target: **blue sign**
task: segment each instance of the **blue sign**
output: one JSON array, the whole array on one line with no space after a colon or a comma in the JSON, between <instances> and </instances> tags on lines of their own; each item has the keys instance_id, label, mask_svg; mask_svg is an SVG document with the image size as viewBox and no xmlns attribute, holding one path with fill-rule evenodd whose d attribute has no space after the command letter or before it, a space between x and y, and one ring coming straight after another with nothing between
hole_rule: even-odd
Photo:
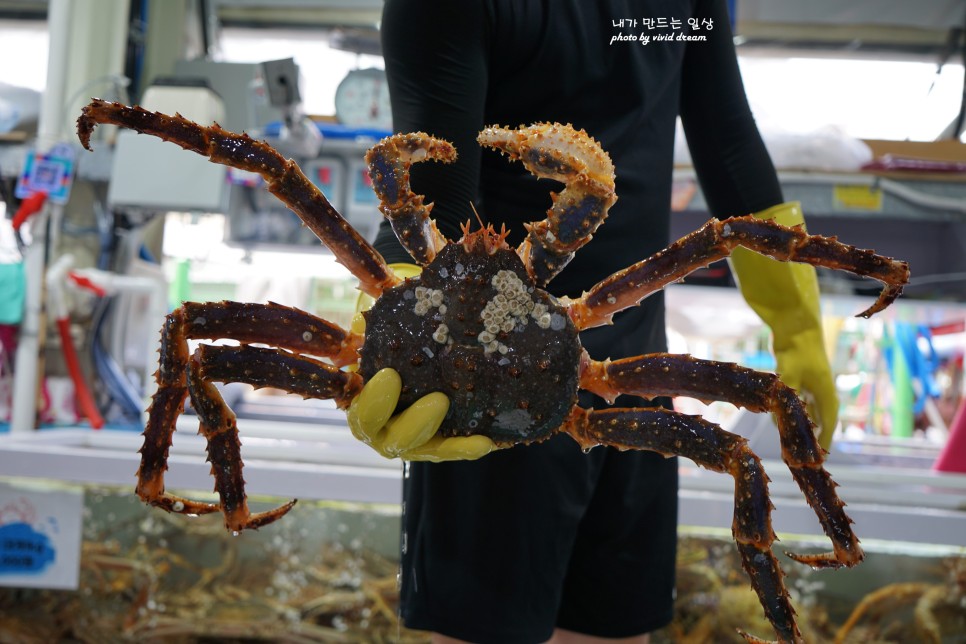
<instances>
[{"instance_id":1,"label":"blue sign","mask_svg":"<svg viewBox=\"0 0 966 644\"><path fill-rule=\"evenodd\" d=\"M82 488L53 483L24 482L15 484L0 479L0 587L66 589L77 589L79 582L83 496Z\"/></svg>"},{"instance_id":2,"label":"blue sign","mask_svg":"<svg viewBox=\"0 0 966 644\"><path fill-rule=\"evenodd\" d=\"M37 531L27 523L13 523L0 526L0 576L8 574L39 574L55 561L55 552L47 535Z\"/></svg>"}]
</instances>

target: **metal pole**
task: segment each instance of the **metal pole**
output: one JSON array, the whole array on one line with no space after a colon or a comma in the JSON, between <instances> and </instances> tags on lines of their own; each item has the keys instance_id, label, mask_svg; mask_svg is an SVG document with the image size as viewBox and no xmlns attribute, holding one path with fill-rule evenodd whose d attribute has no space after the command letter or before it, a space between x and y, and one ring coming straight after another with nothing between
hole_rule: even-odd
<instances>
[{"instance_id":1,"label":"metal pole","mask_svg":"<svg viewBox=\"0 0 966 644\"><path fill-rule=\"evenodd\" d=\"M40 107L36 153L45 154L53 145L66 140L71 106L65 105L73 92L96 78L109 74L119 74L122 67L128 9L126 0L50 0L48 6L49 51L46 84ZM50 247L64 213L64 206L49 203L35 216L31 226L33 238L24 255L26 282L25 307L15 363L11 424L11 432L26 432L36 428L38 391L42 370L43 341L46 336L46 324L44 320L44 285L48 252L56 253L58 249Z\"/></svg>"}]
</instances>

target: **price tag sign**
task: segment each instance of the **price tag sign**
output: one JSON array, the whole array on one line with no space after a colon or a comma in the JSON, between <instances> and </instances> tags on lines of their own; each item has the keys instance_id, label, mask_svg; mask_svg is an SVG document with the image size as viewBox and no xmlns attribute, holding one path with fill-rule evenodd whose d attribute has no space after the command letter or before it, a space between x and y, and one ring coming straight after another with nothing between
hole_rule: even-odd
<instances>
[{"instance_id":1,"label":"price tag sign","mask_svg":"<svg viewBox=\"0 0 966 644\"><path fill-rule=\"evenodd\" d=\"M67 202L72 184L74 169L74 150L68 145L60 144L55 146L45 154L39 154L33 150L28 151L25 161L24 168L18 180L15 193L18 198L23 199L37 192L43 192L47 194L50 202L63 205Z\"/></svg>"},{"instance_id":2,"label":"price tag sign","mask_svg":"<svg viewBox=\"0 0 966 644\"><path fill-rule=\"evenodd\" d=\"M82 517L83 495L80 489L76 490L43 486L36 484L0 482L0 586L24 588L77 589L79 580L79 568L82 537Z\"/></svg>"}]
</instances>

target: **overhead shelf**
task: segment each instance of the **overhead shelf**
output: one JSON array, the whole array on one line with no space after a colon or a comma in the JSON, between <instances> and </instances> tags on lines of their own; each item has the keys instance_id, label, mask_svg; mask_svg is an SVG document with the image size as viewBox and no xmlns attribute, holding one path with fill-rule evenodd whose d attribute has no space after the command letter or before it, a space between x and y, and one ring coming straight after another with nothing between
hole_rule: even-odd
<instances>
[{"instance_id":1,"label":"overhead shelf","mask_svg":"<svg viewBox=\"0 0 966 644\"><path fill-rule=\"evenodd\" d=\"M942 175L934 177L899 177L893 173L836 173L801 171L780 171L779 176L785 200L800 201L807 215L827 217L838 216L864 218L966 223L966 177L960 176L962 180L943 179ZM679 190L686 190L689 182L697 182L696 172L691 168L675 169L674 178ZM708 207L699 188L686 206L686 210L707 213Z\"/></svg>"},{"instance_id":2,"label":"overhead shelf","mask_svg":"<svg viewBox=\"0 0 966 644\"><path fill-rule=\"evenodd\" d=\"M966 301L966 255L961 251L966 245L966 173L829 172L796 170L780 170L779 177L785 201L801 201L810 233L838 237L842 242L907 261L912 271L911 282L905 290L905 298ZM698 228L710 215L693 167L680 167L674 171L672 239L680 237ZM959 163L966 159L965 145L952 142L942 149ZM903 148L903 142L888 142ZM934 145L910 143L914 146Z\"/></svg>"}]
</instances>

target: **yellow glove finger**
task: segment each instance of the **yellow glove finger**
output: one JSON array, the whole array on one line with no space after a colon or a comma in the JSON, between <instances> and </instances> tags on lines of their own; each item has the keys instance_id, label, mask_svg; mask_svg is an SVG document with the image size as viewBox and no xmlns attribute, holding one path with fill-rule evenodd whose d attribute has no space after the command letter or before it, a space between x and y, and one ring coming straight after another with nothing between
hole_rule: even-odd
<instances>
[{"instance_id":1,"label":"yellow glove finger","mask_svg":"<svg viewBox=\"0 0 966 644\"><path fill-rule=\"evenodd\" d=\"M449 398L442 393L434 392L424 396L388 422L377 447L380 453L390 458L400 456L403 452L422 446L434 436L449 409Z\"/></svg>"},{"instance_id":2,"label":"yellow glove finger","mask_svg":"<svg viewBox=\"0 0 966 644\"><path fill-rule=\"evenodd\" d=\"M402 457L408 460L440 461L477 459L497 448L491 439L482 436L444 438L435 435L449 408L449 400L443 393L430 393L393 418L401 389L401 378L396 370L384 369L373 376L350 406L347 415L351 431L356 438L365 442L386 458ZM372 307L373 299L360 292L351 330L356 333L365 333L365 319L362 313ZM422 268L411 264L390 264L396 275L406 278L418 275Z\"/></svg>"},{"instance_id":3,"label":"yellow glove finger","mask_svg":"<svg viewBox=\"0 0 966 644\"><path fill-rule=\"evenodd\" d=\"M361 335L365 333L366 327L366 323L365 318L361 311L355 313L352 319L350 327L350 331Z\"/></svg>"},{"instance_id":4,"label":"yellow glove finger","mask_svg":"<svg viewBox=\"0 0 966 644\"><path fill-rule=\"evenodd\" d=\"M800 399L805 403L808 416L815 424L815 436L820 446L827 452L830 448L838 417L838 397L835 391L815 394L821 389L802 385L796 386L786 383L796 391Z\"/></svg>"},{"instance_id":5,"label":"yellow glove finger","mask_svg":"<svg viewBox=\"0 0 966 644\"><path fill-rule=\"evenodd\" d=\"M476 460L499 448L487 436L477 435L463 437L434 437L419 447L404 451L402 456L405 460L438 462L456 460Z\"/></svg>"},{"instance_id":6,"label":"yellow glove finger","mask_svg":"<svg viewBox=\"0 0 966 644\"><path fill-rule=\"evenodd\" d=\"M824 348L818 284L814 267L805 264L780 262L742 248L735 248L730 259L743 297L772 331L772 347L783 382L796 390L808 406L809 414L819 429L819 443L828 450L837 421L838 401L830 366ZM754 214L759 219L771 220L786 226L804 225L804 218L800 204L791 201Z\"/></svg>"},{"instance_id":7,"label":"yellow glove finger","mask_svg":"<svg viewBox=\"0 0 966 644\"><path fill-rule=\"evenodd\" d=\"M393 263L388 266L396 276L404 279L417 276L421 273L422 268L417 265L409 263ZM355 311L360 312L369 310L372 306L375 300L371 296L359 290ZM364 332L364 322L362 328ZM352 323L355 324L355 319Z\"/></svg>"},{"instance_id":8,"label":"yellow glove finger","mask_svg":"<svg viewBox=\"0 0 966 644\"><path fill-rule=\"evenodd\" d=\"M383 369L378 372L368 381L359 394L352 402L347 411L347 420L351 431L357 439L371 445L379 438L379 434L390 418L397 405L402 385L399 373L392 369Z\"/></svg>"},{"instance_id":9,"label":"yellow glove finger","mask_svg":"<svg viewBox=\"0 0 966 644\"><path fill-rule=\"evenodd\" d=\"M822 338L819 330L801 332L792 337L781 350L776 350L777 371L783 382L797 391L808 407L809 414L820 430L818 437L823 449L829 449L837 422L839 405L838 397L831 368L823 349Z\"/></svg>"}]
</instances>

